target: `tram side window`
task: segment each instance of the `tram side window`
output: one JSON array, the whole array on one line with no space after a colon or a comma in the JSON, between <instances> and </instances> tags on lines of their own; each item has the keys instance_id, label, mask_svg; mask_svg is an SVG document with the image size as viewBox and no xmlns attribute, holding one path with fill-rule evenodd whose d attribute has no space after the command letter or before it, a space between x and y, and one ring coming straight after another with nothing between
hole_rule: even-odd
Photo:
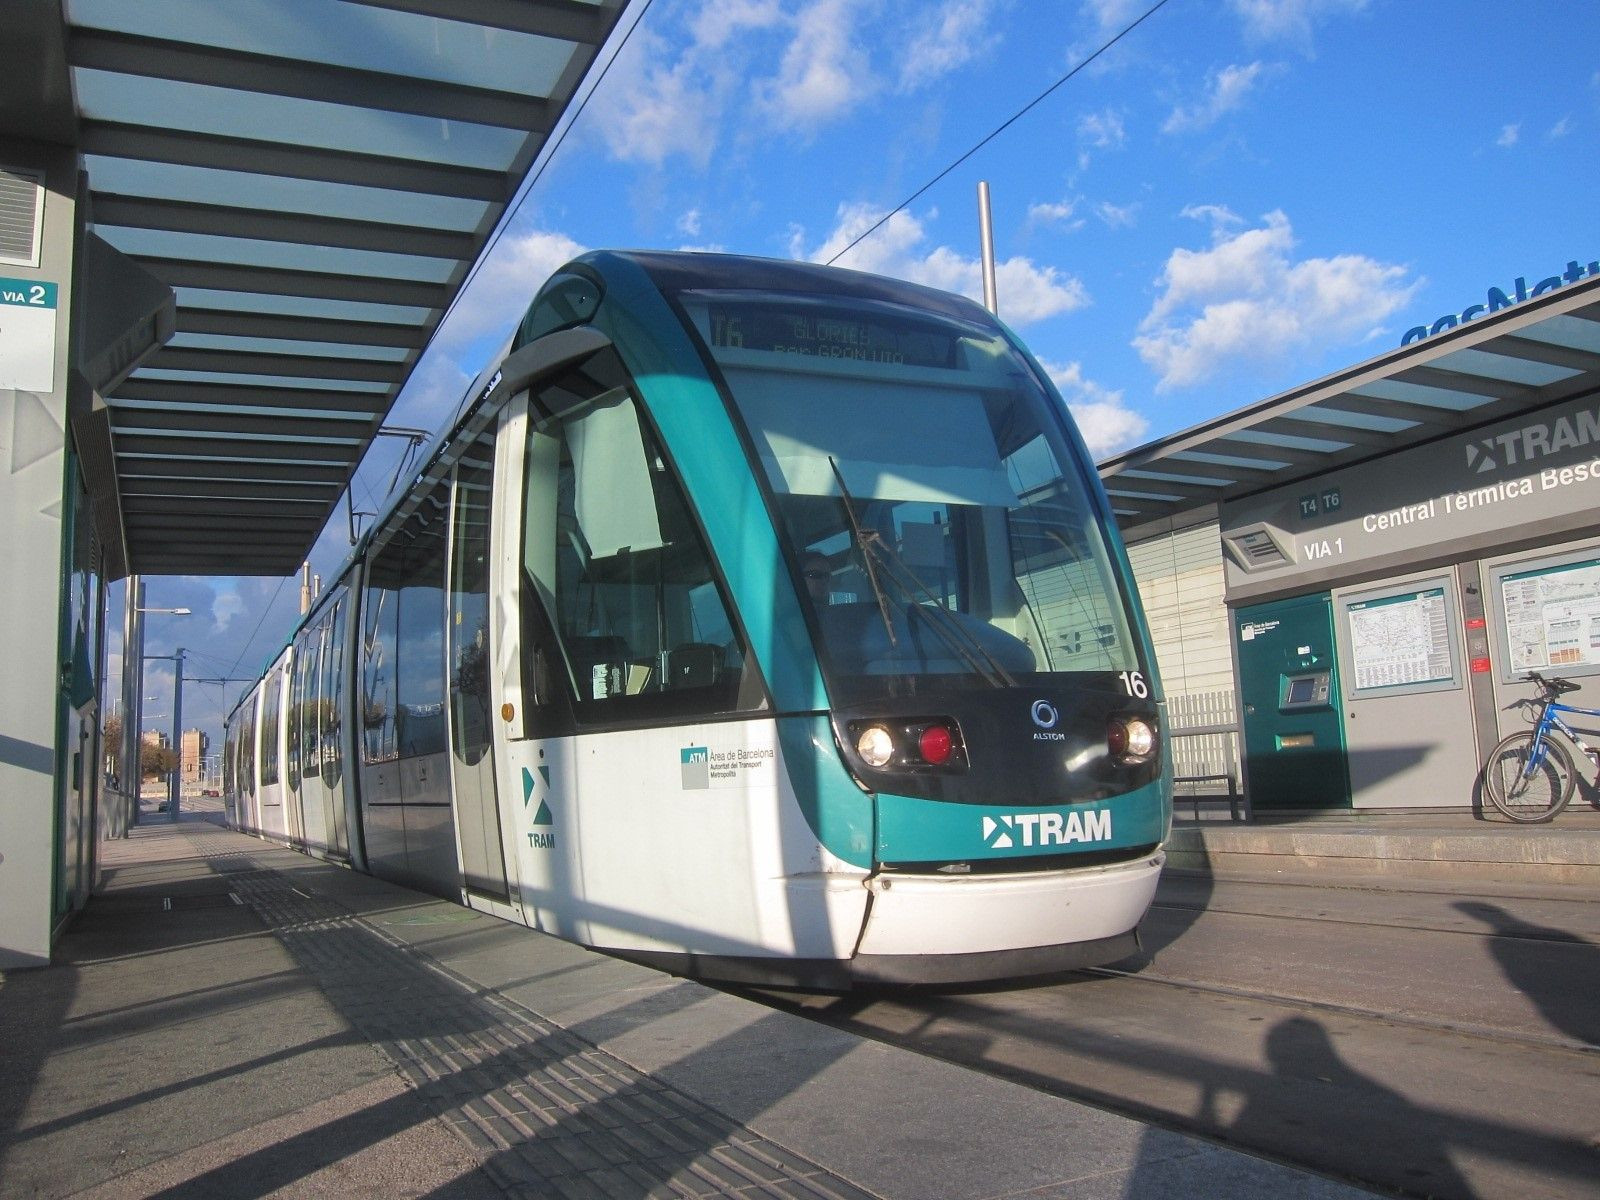
<instances>
[{"instance_id":1,"label":"tram side window","mask_svg":"<svg viewBox=\"0 0 1600 1200\"><path fill-rule=\"evenodd\" d=\"M396 647L400 585L403 567L403 549L393 541L380 550L369 562L362 599L361 687L360 706L362 759L369 764L388 761L399 757L396 729Z\"/></svg>"},{"instance_id":2,"label":"tram side window","mask_svg":"<svg viewBox=\"0 0 1600 1200\"><path fill-rule=\"evenodd\" d=\"M320 735L320 764L322 780L329 788L337 787L342 777L342 736L345 632L348 621L349 603L347 594L338 597L330 607L326 630L327 634L321 668Z\"/></svg>"},{"instance_id":3,"label":"tram side window","mask_svg":"<svg viewBox=\"0 0 1600 1200\"><path fill-rule=\"evenodd\" d=\"M282 703L281 689L282 677L280 672L274 671L268 679L264 692L261 728L261 782L264 787L279 782L278 730Z\"/></svg>"},{"instance_id":4,"label":"tram side window","mask_svg":"<svg viewBox=\"0 0 1600 1200\"><path fill-rule=\"evenodd\" d=\"M448 512L448 483L441 483L428 495L402 529L403 552L397 630L397 676L396 737L401 758L442 753L446 748L444 697L445 653L444 553Z\"/></svg>"},{"instance_id":5,"label":"tram side window","mask_svg":"<svg viewBox=\"0 0 1600 1200\"><path fill-rule=\"evenodd\" d=\"M488 638L488 561L492 439L484 438L481 457L465 459L457 471L452 569L450 590L452 655L450 675L453 750L457 759L467 766L476 765L487 751L490 739Z\"/></svg>"},{"instance_id":6,"label":"tram side window","mask_svg":"<svg viewBox=\"0 0 1600 1200\"><path fill-rule=\"evenodd\" d=\"M363 752L366 762L376 762L439 753L446 748L444 709L444 547L448 492L443 484L427 497L371 560L364 603L363 666Z\"/></svg>"},{"instance_id":7,"label":"tram side window","mask_svg":"<svg viewBox=\"0 0 1600 1200\"><path fill-rule=\"evenodd\" d=\"M237 724L233 723L226 726L222 761L224 778L223 783L224 794L235 795L237 774L236 768L237 740Z\"/></svg>"},{"instance_id":8,"label":"tram side window","mask_svg":"<svg viewBox=\"0 0 1600 1200\"><path fill-rule=\"evenodd\" d=\"M241 793L253 795L257 787L255 774L256 758L255 738L257 694L253 693L241 707L241 725L239 737L239 780Z\"/></svg>"},{"instance_id":9,"label":"tram side window","mask_svg":"<svg viewBox=\"0 0 1600 1200\"><path fill-rule=\"evenodd\" d=\"M308 654L308 640L303 634L294 645L290 669L285 681L288 698L286 709L286 782L290 791L298 791L301 779L301 746L300 731L305 699L305 661Z\"/></svg>"},{"instance_id":10,"label":"tram side window","mask_svg":"<svg viewBox=\"0 0 1600 1200\"><path fill-rule=\"evenodd\" d=\"M581 723L668 719L759 708L763 699L705 545L676 475L631 393L624 387L590 388L586 397L570 378L534 397L529 439L523 564L532 594L545 606L560 643L576 719Z\"/></svg>"}]
</instances>

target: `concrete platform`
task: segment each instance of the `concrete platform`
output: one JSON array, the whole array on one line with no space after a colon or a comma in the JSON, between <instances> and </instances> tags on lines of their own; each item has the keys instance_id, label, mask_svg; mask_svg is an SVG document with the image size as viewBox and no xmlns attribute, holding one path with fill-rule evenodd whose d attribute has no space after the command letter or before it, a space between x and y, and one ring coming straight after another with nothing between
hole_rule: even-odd
<instances>
[{"instance_id":1,"label":"concrete platform","mask_svg":"<svg viewBox=\"0 0 1600 1200\"><path fill-rule=\"evenodd\" d=\"M1548 824L1518 825L1499 819L1487 820L1468 810L1313 813L1257 811L1248 823L1231 822L1225 806L1204 808L1199 820L1189 815L1189 802L1182 802L1169 847L1169 867L1235 878L1266 878L1301 875L1479 881L1547 886L1600 886L1600 811L1578 800Z\"/></svg>"},{"instance_id":2,"label":"concrete platform","mask_svg":"<svg viewBox=\"0 0 1600 1200\"><path fill-rule=\"evenodd\" d=\"M1347 1197L1366 1194L1312 1175L809 1022L620 961L228 831L192 813L175 824L144 824L125 841L105 842L106 886L62 940L54 966L0 978L0 1191L42 1197L478 1196L577 1197L691 1196L884 1198L961 1197Z\"/></svg>"}]
</instances>

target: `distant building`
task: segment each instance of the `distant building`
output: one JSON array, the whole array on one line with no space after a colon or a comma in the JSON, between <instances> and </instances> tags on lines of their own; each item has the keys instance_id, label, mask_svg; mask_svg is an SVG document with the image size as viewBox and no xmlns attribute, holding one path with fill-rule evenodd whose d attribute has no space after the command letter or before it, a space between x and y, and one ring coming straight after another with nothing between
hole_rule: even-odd
<instances>
[{"instance_id":1,"label":"distant building","mask_svg":"<svg viewBox=\"0 0 1600 1200\"><path fill-rule=\"evenodd\" d=\"M171 742L168 734L161 730L145 730L141 736L142 744L159 748L170 748Z\"/></svg>"},{"instance_id":2,"label":"distant building","mask_svg":"<svg viewBox=\"0 0 1600 1200\"><path fill-rule=\"evenodd\" d=\"M207 734L198 729L190 729L183 732L181 739L181 782L186 783L199 783L203 781L205 757L210 745L210 740Z\"/></svg>"}]
</instances>

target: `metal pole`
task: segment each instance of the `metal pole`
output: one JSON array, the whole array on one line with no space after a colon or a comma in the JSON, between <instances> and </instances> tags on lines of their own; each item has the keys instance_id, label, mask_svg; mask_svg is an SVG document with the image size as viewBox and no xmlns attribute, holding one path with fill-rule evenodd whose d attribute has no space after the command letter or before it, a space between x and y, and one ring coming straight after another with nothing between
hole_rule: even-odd
<instances>
[{"instance_id":1,"label":"metal pole","mask_svg":"<svg viewBox=\"0 0 1600 1200\"><path fill-rule=\"evenodd\" d=\"M129 575L127 587L130 607L124 643L124 670L125 688L131 676L131 691L125 691L126 701L124 707L124 790L128 797L128 827L135 825L139 822L142 784L142 767L141 763L144 641L144 584L140 575Z\"/></svg>"},{"instance_id":2,"label":"metal pole","mask_svg":"<svg viewBox=\"0 0 1600 1200\"><path fill-rule=\"evenodd\" d=\"M998 314L997 294L989 186L987 181L979 181L978 192L984 307L992 314Z\"/></svg>"},{"instance_id":3,"label":"metal pole","mask_svg":"<svg viewBox=\"0 0 1600 1200\"><path fill-rule=\"evenodd\" d=\"M174 821L178 819L182 771L182 691L185 649L178 646L174 655L176 666L174 691L173 726L173 744L176 751L176 762L169 784L168 812L169 820Z\"/></svg>"}]
</instances>

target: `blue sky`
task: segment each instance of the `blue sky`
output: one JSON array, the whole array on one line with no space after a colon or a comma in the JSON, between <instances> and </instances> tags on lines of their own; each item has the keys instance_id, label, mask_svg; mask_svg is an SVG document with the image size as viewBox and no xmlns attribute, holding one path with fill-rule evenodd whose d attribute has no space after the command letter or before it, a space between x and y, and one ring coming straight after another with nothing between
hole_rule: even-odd
<instances>
[{"instance_id":1,"label":"blue sky","mask_svg":"<svg viewBox=\"0 0 1600 1200\"><path fill-rule=\"evenodd\" d=\"M1537 280L1600 256L1595 215L1600 156L1600 6L1586 0L1171 0L838 262L979 296L977 181L991 186L1001 313L1051 371L1097 456L1158 438L1397 347L1406 329L1483 301L1487 288ZM391 424L433 428L445 417L549 272L579 251L601 247L694 248L827 261L1148 10L1150 0L653 0L429 350L391 416ZM152 618L147 653L193 648L189 675L252 675L283 641L296 615L297 580L150 578L147 604L195 609L192 618ZM357 476L356 508L375 509L394 467L396 444L383 439ZM185 688L185 712L220 741L224 688ZM342 511L312 553L313 568L329 580L348 549ZM152 663L148 710L170 713L170 664Z\"/></svg>"}]
</instances>

